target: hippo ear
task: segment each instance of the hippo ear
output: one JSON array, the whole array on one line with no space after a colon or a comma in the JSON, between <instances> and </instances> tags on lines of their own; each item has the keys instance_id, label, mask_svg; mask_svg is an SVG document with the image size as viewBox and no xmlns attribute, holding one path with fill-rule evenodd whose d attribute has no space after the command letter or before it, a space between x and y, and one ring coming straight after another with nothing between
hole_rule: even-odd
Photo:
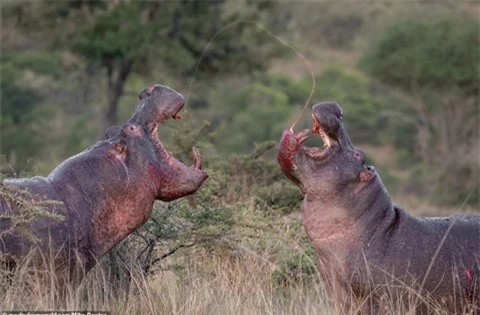
<instances>
[{"instance_id":1,"label":"hippo ear","mask_svg":"<svg viewBox=\"0 0 480 315\"><path fill-rule=\"evenodd\" d=\"M119 126L109 126L105 131L105 140L111 139L119 133L121 129Z\"/></svg>"}]
</instances>

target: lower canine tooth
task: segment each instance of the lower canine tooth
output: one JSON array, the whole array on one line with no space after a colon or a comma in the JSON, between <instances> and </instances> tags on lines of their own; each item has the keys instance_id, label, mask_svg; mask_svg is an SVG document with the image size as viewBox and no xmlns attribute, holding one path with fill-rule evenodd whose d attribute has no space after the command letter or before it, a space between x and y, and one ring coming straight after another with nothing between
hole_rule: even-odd
<instances>
[{"instance_id":1,"label":"lower canine tooth","mask_svg":"<svg viewBox=\"0 0 480 315\"><path fill-rule=\"evenodd\" d=\"M192 146L192 151L194 163L194 168L196 169L200 169L202 168L202 164L201 155L197 148L193 147Z\"/></svg>"}]
</instances>

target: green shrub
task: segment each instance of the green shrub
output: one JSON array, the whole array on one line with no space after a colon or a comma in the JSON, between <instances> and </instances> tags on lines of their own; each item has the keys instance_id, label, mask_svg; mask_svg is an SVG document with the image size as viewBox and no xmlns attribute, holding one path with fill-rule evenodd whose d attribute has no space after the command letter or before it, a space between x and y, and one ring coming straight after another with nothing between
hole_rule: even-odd
<instances>
[{"instance_id":1,"label":"green shrub","mask_svg":"<svg viewBox=\"0 0 480 315\"><path fill-rule=\"evenodd\" d=\"M480 86L480 80L477 67L480 56L480 38L478 34L478 24L474 17L465 14L461 16L449 15L441 16L433 20L429 19L419 19L415 17L395 21L385 29L384 33L379 36L377 42L373 43L359 62L360 67L384 82L408 91L417 88L448 89L452 92L459 91L469 94L478 93Z\"/></svg>"},{"instance_id":2,"label":"green shrub","mask_svg":"<svg viewBox=\"0 0 480 315\"><path fill-rule=\"evenodd\" d=\"M11 223L8 230L0 231L0 241L3 235L13 233L20 233L27 239L33 242L38 242L42 241L30 230L30 225L36 221L42 219L47 219L61 221L65 219L64 216L54 212L49 211L48 207L54 205L63 204L62 202L53 200L39 200L39 198L27 190L21 190L17 188L11 187L0 182L0 199L2 203L5 211L0 214L0 220L6 220Z\"/></svg>"}]
</instances>

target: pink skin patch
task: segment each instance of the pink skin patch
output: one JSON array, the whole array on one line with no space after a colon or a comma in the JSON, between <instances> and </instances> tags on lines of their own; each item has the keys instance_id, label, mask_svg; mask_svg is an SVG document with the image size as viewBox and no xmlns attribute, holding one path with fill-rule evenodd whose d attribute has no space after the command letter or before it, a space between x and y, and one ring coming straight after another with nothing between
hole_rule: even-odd
<instances>
[{"instance_id":1,"label":"pink skin patch","mask_svg":"<svg viewBox=\"0 0 480 315\"><path fill-rule=\"evenodd\" d=\"M154 86L151 86L147 88L147 96L151 95L154 89Z\"/></svg>"},{"instance_id":2,"label":"pink skin patch","mask_svg":"<svg viewBox=\"0 0 480 315\"><path fill-rule=\"evenodd\" d=\"M471 270L470 268L466 268L465 271L466 277L471 281L473 281L473 276L472 278Z\"/></svg>"},{"instance_id":3,"label":"pink skin patch","mask_svg":"<svg viewBox=\"0 0 480 315\"><path fill-rule=\"evenodd\" d=\"M369 171L362 171L360 174L360 180L363 182L369 181L373 177L373 173Z\"/></svg>"},{"instance_id":4,"label":"pink skin patch","mask_svg":"<svg viewBox=\"0 0 480 315\"><path fill-rule=\"evenodd\" d=\"M292 171L296 168L293 163L294 156L299 149L299 146L297 140L294 135L291 131L285 130L282 135L280 143L280 147L279 162L283 169L288 171Z\"/></svg>"}]
</instances>

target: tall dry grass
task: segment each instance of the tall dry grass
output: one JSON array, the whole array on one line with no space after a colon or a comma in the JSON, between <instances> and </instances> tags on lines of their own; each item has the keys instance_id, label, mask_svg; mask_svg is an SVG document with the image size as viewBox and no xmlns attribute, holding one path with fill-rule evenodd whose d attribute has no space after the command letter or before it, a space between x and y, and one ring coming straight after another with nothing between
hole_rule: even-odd
<instances>
[{"instance_id":1,"label":"tall dry grass","mask_svg":"<svg viewBox=\"0 0 480 315\"><path fill-rule=\"evenodd\" d=\"M275 269L268 254L262 255L245 254L238 257L227 257L212 255L200 248L185 256L175 259L177 264L181 264L185 267L175 272L171 270L160 270L148 277L137 271L134 265L130 267L133 274L131 283L123 288L114 287L108 281L107 271L97 266L87 277L77 291L70 290L61 301L50 286L41 283L29 274L28 270L19 269L12 273L2 269L0 291L3 297L0 301L0 310L98 310L109 311L113 314L331 314L331 309L327 303L321 286L308 286L302 283L284 288L276 287L272 281L272 274Z\"/></svg>"},{"instance_id":2,"label":"tall dry grass","mask_svg":"<svg viewBox=\"0 0 480 315\"><path fill-rule=\"evenodd\" d=\"M169 265L183 265L181 269L157 270L153 275L145 276L134 266L129 267L133 275L129 284L121 288L108 282L108 271L98 266L88 275L78 290L69 290L61 300L49 286L41 283L29 274L28 270L19 269L12 273L2 270L0 284L0 311L23 310L86 310L109 311L113 314L205 314L213 315L232 314L347 314L343 303L332 304L328 302L318 274L313 281L298 281L294 284L282 286L272 280L273 273L278 270L269 252L255 253L247 250L236 256L213 253L200 248L181 256L170 258ZM424 298L412 291L411 298L407 299L407 303L399 303L386 296L383 300L382 314L414 314L416 309L408 301L420 301ZM432 308L430 314L439 315L448 314L442 307ZM368 298L347 313L359 314L363 303L370 303Z\"/></svg>"}]
</instances>

